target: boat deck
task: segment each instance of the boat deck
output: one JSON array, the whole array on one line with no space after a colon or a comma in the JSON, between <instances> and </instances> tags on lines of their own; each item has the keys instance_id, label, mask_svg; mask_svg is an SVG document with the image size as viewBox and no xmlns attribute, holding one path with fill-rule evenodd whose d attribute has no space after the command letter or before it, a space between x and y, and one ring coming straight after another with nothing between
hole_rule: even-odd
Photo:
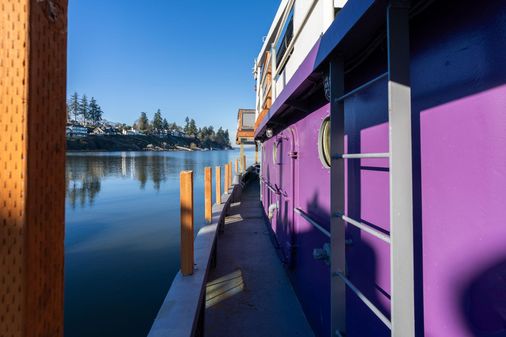
<instances>
[{"instance_id":1,"label":"boat deck","mask_svg":"<svg viewBox=\"0 0 506 337\"><path fill-rule=\"evenodd\" d=\"M210 271L206 292L205 337L228 337L314 336L308 323L282 264L272 243L259 200L259 192L258 179L248 184L243 191L240 202L232 204L228 215L225 220L224 231L219 237L217 248L217 267Z\"/></svg>"}]
</instances>

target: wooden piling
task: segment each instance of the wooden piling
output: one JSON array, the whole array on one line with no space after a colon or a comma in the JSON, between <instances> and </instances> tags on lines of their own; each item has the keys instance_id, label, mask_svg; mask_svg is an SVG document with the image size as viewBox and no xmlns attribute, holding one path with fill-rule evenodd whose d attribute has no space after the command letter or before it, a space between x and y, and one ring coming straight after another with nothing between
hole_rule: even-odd
<instances>
[{"instance_id":1,"label":"wooden piling","mask_svg":"<svg viewBox=\"0 0 506 337\"><path fill-rule=\"evenodd\" d=\"M235 172L237 176L239 173L239 159L236 159L235 162Z\"/></svg>"},{"instance_id":2,"label":"wooden piling","mask_svg":"<svg viewBox=\"0 0 506 337\"><path fill-rule=\"evenodd\" d=\"M224 169L225 169L224 182L224 193L228 193L229 187L229 168L228 164L225 164Z\"/></svg>"},{"instance_id":3,"label":"wooden piling","mask_svg":"<svg viewBox=\"0 0 506 337\"><path fill-rule=\"evenodd\" d=\"M233 183L232 165L232 161L230 161L228 165L229 165L229 188L231 188Z\"/></svg>"},{"instance_id":4,"label":"wooden piling","mask_svg":"<svg viewBox=\"0 0 506 337\"><path fill-rule=\"evenodd\" d=\"M241 159L242 161L242 171L245 172L247 168L246 156L244 154Z\"/></svg>"},{"instance_id":5,"label":"wooden piling","mask_svg":"<svg viewBox=\"0 0 506 337\"><path fill-rule=\"evenodd\" d=\"M221 198L221 193L222 195L221 188L221 167L217 165L215 170L216 172L216 202L217 204L221 204L222 203Z\"/></svg>"},{"instance_id":6,"label":"wooden piling","mask_svg":"<svg viewBox=\"0 0 506 337\"><path fill-rule=\"evenodd\" d=\"M205 178L204 176L205 184L205 219L207 223L211 223L212 219L212 168L210 167L206 167L205 170Z\"/></svg>"},{"instance_id":7,"label":"wooden piling","mask_svg":"<svg viewBox=\"0 0 506 337\"><path fill-rule=\"evenodd\" d=\"M258 164L259 163L258 158L258 144L259 143L255 142L255 164Z\"/></svg>"},{"instance_id":8,"label":"wooden piling","mask_svg":"<svg viewBox=\"0 0 506 337\"><path fill-rule=\"evenodd\" d=\"M194 207L193 198L193 171L182 171L180 174L180 193L181 215L181 249L180 253L181 257L181 271L184 276L193 275L194 259L194 214L193 205Z\"/></svg>"}]
</instances>

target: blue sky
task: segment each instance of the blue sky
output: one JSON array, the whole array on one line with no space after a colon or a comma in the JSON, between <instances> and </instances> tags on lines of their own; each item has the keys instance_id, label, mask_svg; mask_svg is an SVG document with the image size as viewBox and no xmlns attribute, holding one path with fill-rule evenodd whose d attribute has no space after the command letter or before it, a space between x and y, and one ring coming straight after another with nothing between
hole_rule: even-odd
<instances>
[{"instance_id":1,"label":"blue sky","mask_svg":"<svg viewBox=\"0 0 506 337\"><path fill-rule=\"evenodd\" d=\"M254 108L254 81L252 75L253 60L257 55L279 4L279 0L232 1L228 0L205 1L145 0L141 1L125 0L69 0L68 94L75 92L95 97L104 111L104 117L108 120L130 124L137 119L141 111L147 111L149 118L159 107L168 121L182 124L186 116L195 119L198 126L210 125L227 128L235 135L237 108Z\"/></svg>"}]
</instances>

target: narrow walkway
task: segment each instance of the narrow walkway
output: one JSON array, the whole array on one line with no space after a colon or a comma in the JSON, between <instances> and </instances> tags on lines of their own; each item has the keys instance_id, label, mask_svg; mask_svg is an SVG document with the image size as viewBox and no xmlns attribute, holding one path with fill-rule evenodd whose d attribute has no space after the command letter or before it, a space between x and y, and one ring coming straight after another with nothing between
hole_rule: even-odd
<instances>
[{"instance_id":1,"label":"narrow walkway","mask_svg":"<svg viewBox=\"0 0 506 337\"><path fill-rule=\"evenodd\" d=\"M206 293L205 337L255 337L314 336L283 267L272 244L262 213L259 197L258 180L251 182L242 193L241 202L233 204L225 221L224 232L218 237L217 256L217 267L210 271Z\"/></svg>"}]
</instances>

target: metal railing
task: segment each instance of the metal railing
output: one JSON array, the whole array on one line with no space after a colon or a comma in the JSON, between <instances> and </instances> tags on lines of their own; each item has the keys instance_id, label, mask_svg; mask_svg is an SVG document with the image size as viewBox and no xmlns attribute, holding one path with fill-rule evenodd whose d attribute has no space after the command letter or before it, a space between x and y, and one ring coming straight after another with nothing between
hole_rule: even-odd
<instances>
[{"instance_id":1,"label":"metal railing","mask_svg":"<svg viewBox=\"0 0 506 337\"><path fill-rule=\"evenodd\" d=\"M344 92L344 81L345 67L343 59L335 55L330 62L331 104L331 149L332 153L331 180L331 211L333 215L331 222L331 273L343 283L333 282L331 286L331 311L332 329L338 337L346 333L344 314L346 311L345 288L350 289L391 331L391 337L415 337L414 318L414 273L412 193L411 96L409 74L410 70L409 49L409 7L393 0L386 9L388 18L387 25L388 71L347 93ZM390 236L366 224L346 216L343 211L345 206L344 191L345 167L343 161L366 158L389 158L390 200ZM391 319L387 318L346 276L346 269L344 229L346 223L374 236L390 245L391 295ZM367 153L345 154L343 140L345 135L344 122L345 111L344 106L345 100L383 79L388 79L389 153Z\"/></svg>"}]
</instances>

